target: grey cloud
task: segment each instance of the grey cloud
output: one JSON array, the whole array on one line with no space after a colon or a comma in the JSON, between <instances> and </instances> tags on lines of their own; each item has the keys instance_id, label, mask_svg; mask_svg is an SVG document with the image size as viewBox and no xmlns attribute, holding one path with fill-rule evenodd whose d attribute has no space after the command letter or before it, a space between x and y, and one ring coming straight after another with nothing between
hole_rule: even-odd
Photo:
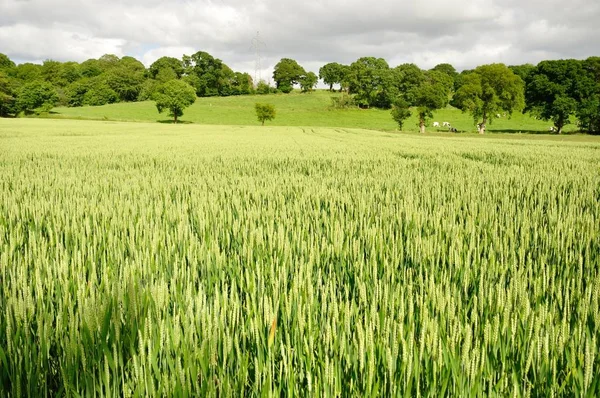
<instances>
[{"instance_id":1,"label":"grey cloud","mask_svg":"<svg viewBox=\"0 0 600 398\"><path fill-rule=\"evenodd\" d=\"M262 51L263 77L271 74L270 69L283 57L294 58L308 69L317 72L320 65L334 61L348 64L362 56L384 57L392 66L411 61L426 69L442 62L450 62L460 69L495 62L514 64L566 57L583 58L600 54L600 32L595 25L600 18L600 3L587 0L459 0L424 0L417 2L346 0L324 0L301 3L289 0L181 0L169 2L157 0L133 0L126 2L118 0L4 0L0 5L0 50L13 58L25 61L49 58L80 61L110 52L120 55L132 55L148 64L162 55L181 56L180 52L206 51L223 60L234 69L254 73L254 55L251 48L252 37L259 31L266 46Z\"/></svg>"}]
</instances>

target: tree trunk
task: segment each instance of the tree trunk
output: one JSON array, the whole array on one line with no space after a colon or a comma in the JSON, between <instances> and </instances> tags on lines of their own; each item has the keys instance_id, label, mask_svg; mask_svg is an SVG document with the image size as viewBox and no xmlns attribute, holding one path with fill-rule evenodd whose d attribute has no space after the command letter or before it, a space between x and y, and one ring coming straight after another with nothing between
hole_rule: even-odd
<instances>
[{"instance_id":1,"label":"tree trunk","mask_svg":"<svg viewBox=\"0 0 600 398\"><path fill-rule=\"evenodd\" d=\"M479 134L484 134L485 132L486 125L487 119L485 114L484 114L482 123L480 124L479 129Z\"/></svg>"},{"instance_id":2,"label":"tree trunk","mask_svg":"<svg viewBox=\"0 0 600 398\"><path fill-rule=\"evenodd\" d=\"M329 91L333 91L333 84L330 84L330 88Z\"/></svg>"},{"instance_id":3,"label":"tree trunk","mask_svg":"<svg viewBox=\"0 0 600 398\"><path fill-rule=\"evenodd\" d=\"M174 117L174 123L177 123L177 114L175 114Z\"/></svg>"},{"instance_id":4,"label":"tree trunk","mask_svg":"<svg viewBox=\"0 0 600 398\"><path fill-rule=\"evenodd\" d=\"M265 121L263 119L262 122L262 126L264 126Z\"/></svg>"},{"instance_id":5,"label":"tree trunk","mask_svg":"<svg viewBox=\"0 0 600 398\"><path fill-rule=\"evenodd\" d=\"M422 119L420 119L419 124L420 129L420 133L423 134L425 133L425 121Z\"/></svg>"}]
</instances>

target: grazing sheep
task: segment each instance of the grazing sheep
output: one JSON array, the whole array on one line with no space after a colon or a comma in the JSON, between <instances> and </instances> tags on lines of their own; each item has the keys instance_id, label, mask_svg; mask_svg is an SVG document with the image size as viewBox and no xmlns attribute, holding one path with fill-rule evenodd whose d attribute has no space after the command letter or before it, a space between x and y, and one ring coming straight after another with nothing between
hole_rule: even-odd
<instances>
[{"instance_id":1,"label":"grazing sheep","mask_svg":"<svg viewBox=\"0 0 600 398\"><path fill-rule=\"evenodd\" d=\"M444 127L451 127L450 123L448 122L443 122L442 125Z\"/></svg>"},{"instance_id":2,"label":"grazing sheep","mask_svg":"<svg viewBox=\"0 0 600 398\"><path fill-rule=\"evenodd\" d=\"M433 122L433 127L440 127L440 126L439 122Z\"/></svg>"}]
</instances>

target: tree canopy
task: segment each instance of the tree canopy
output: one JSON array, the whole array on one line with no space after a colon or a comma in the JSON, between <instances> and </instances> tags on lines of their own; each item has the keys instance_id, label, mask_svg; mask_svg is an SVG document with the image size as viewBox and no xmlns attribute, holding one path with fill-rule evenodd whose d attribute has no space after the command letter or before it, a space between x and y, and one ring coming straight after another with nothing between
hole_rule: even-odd
<instances>
[{"instance_id":1,"label":"tree canopy","mask_svg":"<svg viewBox=\"0 0 600 398\"><path fill-rule=\"evenodd\" d=\"M555 61L542 61L527 74L526 97L526 110L544 120L551 120L559 134L564 126L569 123L570 116L575 114L579 103L593 91L590 86L591 80L580 78L584 73L583 64L576 60L559 60Z\"/></svg>"},{"instance_id":2,"label":"tree canopy","mask_svg":"<svg viewBox=\"0 0 600 398\"><path fill-rule=\"evenodd\" d=\"M301 77L306 75L306 71L295 60L287 58L283 58L274 66L273 76L277 89L285 93L289 93L295 84L299 84Z\"/></svg>"},{"instance_id":3,"label":"tree canopy","mask_svg":"<svg viewBox=\"0 0 600 398\"><path fill-rule=\"evenodd\" d=\"M264 127L265 121L269 121L274 119L276 115L275 107L271 104L261 103L255 103L255 109L258 120Z\"/></svg>"},{"instance_id":4,"label":"tree canopy","mask_svg":"<svg viewBox=\"0 0 600 398\"><path fill-rule=\"evenodd\" d=\"M158 112L161 113L165 110L169 111L169 116L174 117L174 123L177 123L179 117L183 115L183 110L193 104L196 100L196 94L194 88L183 81L179 80L172 80L159 86L154 96Z\"/></svg>"},{"instance_id":5,"label":"tree canopy","mask_svg":"<svg viewBox=\"0 0 600 398\"><path fill-rule=\"evenodd\" d=\"M342 87L348 72L348 66L340 64L336 62L332 62L322 66L319 70L319 78L322 79L325 84L329 85L329 90L333 92L333 84L340 84Z\"/></svg>"},{"instance_id":6,"label":"tree canopy","mask_svg":"<svg viewBox=\"0 0 600 398\"><path fill-rule=\"evenodd\" d=\"M37 81L27 83L21 87L18 93L16 105L17 109L28 113L41 112L46 112L53 108L58 99L58 95L56 89L49 83Z\"/></svg>"},{"instance_id":7,"label":"tree canopy","mask_svg":"<svg viewBox=\"0 0 600 398\"><path fill-rule=\"evenodd\" d=\"M354 94L355 101L359 106L367 108L372 106L383 108L390 108L397 95L397 90L393 84L393 75L388 64L383 58L367 57L362 57L350 65L347 76L348 87L350 94Z\"/></svg>"},{"instance_id":8,"label":"tree canopy","mask_svg":"<svg viewBox=\"0 0 600 398\"><path fill-rule=\"evenodd\" d=\"M524 106L524 82L507 67L503 64L490 64L480 66L464 76L462 83L454 95L452 104L465 112L469 112L477 124L480 134L484 134L487 123L492 121L499 112L505 112L510 115L515 111L521 111Z\"/></svg>"},{"instance_id":9,"label":"tree canopy","mask_svg":"<svg viewBox=\"0 0 600 398\"><path fill-rule=\"evenodd\" d=\"M300 77L300 83L302 91L303 92L309 92L313 91L316 86L318 82L318 76L313 72L309 72L304 75Z\"/></svg>"}]
</instances>

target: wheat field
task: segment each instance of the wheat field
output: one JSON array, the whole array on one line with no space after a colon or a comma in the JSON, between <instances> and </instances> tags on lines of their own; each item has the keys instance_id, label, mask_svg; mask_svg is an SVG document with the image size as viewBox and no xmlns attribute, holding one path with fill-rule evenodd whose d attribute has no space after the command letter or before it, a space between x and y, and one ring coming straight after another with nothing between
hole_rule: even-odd
<instances>
[{"instance_id":1,"label":"wheat field","mask_svg":"<svg viewBox=\"0 0 600 398\"><path fill-rule=\"evenodd\" d=\"M320 128L169 125L22 119L0 122L0 396L594 396L600 393L600 139L558 141L536 137L515 140L498 137L428 137L361 130Z\"/></svg>"}]
</instances>

